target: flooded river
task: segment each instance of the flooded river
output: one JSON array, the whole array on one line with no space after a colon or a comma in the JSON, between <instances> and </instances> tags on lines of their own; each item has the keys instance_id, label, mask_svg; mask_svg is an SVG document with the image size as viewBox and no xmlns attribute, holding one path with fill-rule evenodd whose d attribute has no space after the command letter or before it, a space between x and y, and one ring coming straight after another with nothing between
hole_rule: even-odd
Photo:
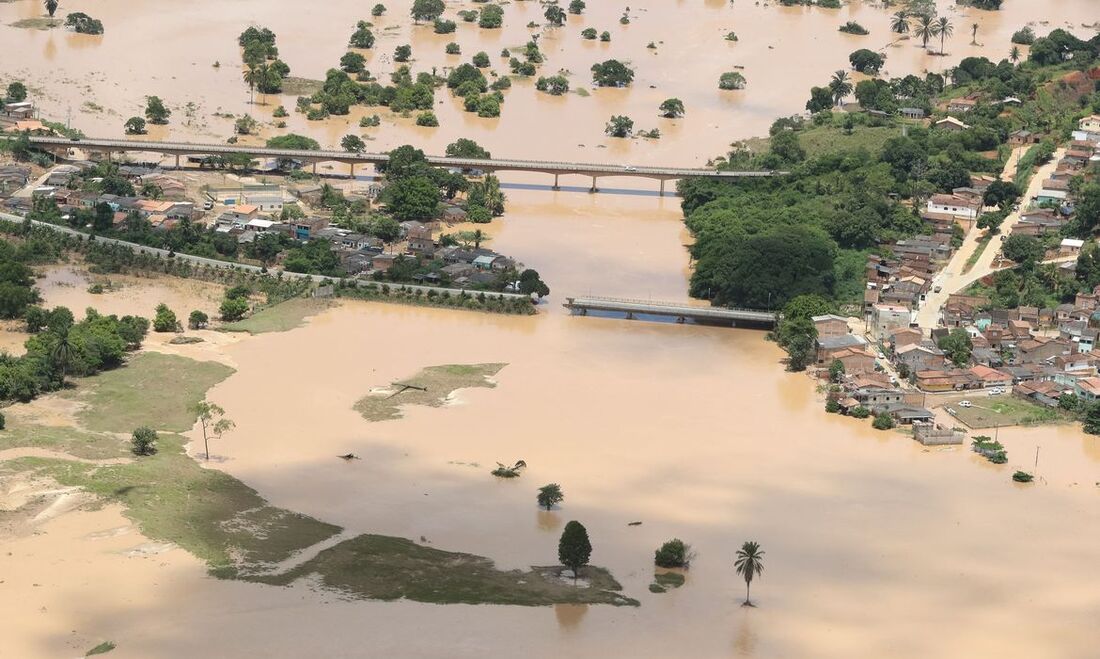
<instances>
[{"instance_id":1,"label":"flooded river","mask_svg":"<svg viewBox=\"0 0 1100 659\"><path fill-rule=\"evenodd\" d=\"M889 12L876 3L854 0L839 10L782 6L744 0L645 0L627 3L589 2L586 12L560 28L526 27L531 22L545 24L542 4L523 0L506 4L503 29L486 30L458 19L457 33L437 36L429 25L412 26L407 13L412 0L389 1L387 15L371 19L368 2L342 0L312 3L306 13L297 2L261 0L164 0L153 11L135 10L131 0L101 0L77 4L105 24L104 36L78 35L60 30L42 31L10 27L14 22L43 15L39 0L0 3L0 34L6 53L0 75L26 78L45 115L71 124L92 136L121 136L126 118L142 114L146 95L160 95L174 112L168 127L151 127L150 139L223 141L232 134L232 119L213 115L251 113L268 124L262 137L274 134L271 114L279 103L291 111L286 130L309 134L331 149L349 132L366 136L369 150L383 150L410 142L434 154L459 137L475 139L499 157L696 166L721 153L731 141L764 134L774 118L802 112L811 86L824 84L836 69L849 69L848 53L862 47L887 53L886 75L940 71L967 55L1007 58L1012 32L1031 22L1040 35L1055 27L1068 27L1087 38L1094 32L1081 26L1097 22L1096 0L1006 0L1003 11L985 12L956 6L952 0L939 0L940 11L954 22L955 34L947 43L948 58L929 56L916 39L898 41L889 28ZM379 108L355 107L351 115L312 123L293 111L294 96L260 98L250 107L236 38L247 25L264 25L277 33L280 55L296 76L321 80L337 64L357 20L372 20L377 45L365 53L369 71L384 81L394 69L393 49L405 43L413 47L413 71L445 71L484 50L498 74L509 73L501 49L521 47L535 33L546 58L538 75L567 71L573 89L583 88L592 94L552 97L534 90L534 79L516 79L497 120L470 115L444 88L436 92L437 128L424 128ZM592 89L589 67L610 57L629 62L637 73L631 89ZM602 131L610 115L630 115L637 129L660 128L661 140L608 139ZM669 96L683 99L688 114L677 120L658 118L657 106ZM744 91L719 91L721 72L740 70L749 82ZM589 27L612 33L610 43L583 40L580 31ZM842 34L835 29L850 19L868 28L868 36ZM358 129L359 117L378 112L384 117L381 128ZM483 6L472 2L448 2L447 16ZM443 46L452 40L461 46L462 55L445 55ZM971 45L970 24L978 23L977 45ZM628 26L618 23L626 6L630 6ZM59 15L78 8L64 2ZM724 40L729 31L737 34L738 42Z\"/></svg>"},{"instance_id":2,"label":"flooded river","mask_svg":"<svg viewBox=\"0 0 1100 659\"><path fill-rule=\"evenodd\" d=\"M1010 462L993 466L963 448L928 452L902 433L877 433L865 422L825 415L813 381L781 370L779 350L757 331L572 317L559 308L564 295L587 293L684 300L690 266L677 202L669 199L509 190L509 216L490 226L492 247L537 267L554 290L537 317L510 317L360 302L342 303L290 332L178 348L153 340L153 348L232 364L238 372L209 393L238 426L215 445L219 465L274 503L361 532L393 534L490 557L503 567L554 564L559 530L570 519L582 520L593 539L593 564L608 566L640 608L566 606L537 608L350 601L300 585L279 588L209 579L199 561L178 549L149 546L115 507L60 516L31 535L0 544L0 657L74 657L105 638L119 643L111 657L269 656L534 657L1092 657L1100 641L1100 567L1094 557L1100 540L1100 442L1070 426L1000 430ZM620 27L621 6L592 2L586 16L543 38L547 72L569 67L579 80L593 61L612 55L633 60L639 71L634 88L554 99L536 95L526 82L511 89L500 121L471 118L441 96L439 130L416 129L406 120L384 123L374 147L412 141L435 153L457 136L473 137L499 155L697 165L732 140L764 132L774 116L800 111L810 85L823 82L858 45L889 42L884 10L856 1L841 11L768 6L738 2L631 2L632 23ZM73 123L90 134L118 134L145 94L160 94L176 108L191 100L202 109L189 127L179 109L167 137L225 139L229 124L208 114L248 110L234 37L251 21L276 30L282 55L298 75L318 77L341 56L346 35L371 4L338 1L310 4L307 21L295 3L168 0L147 14L120 0L101 0L86 7L107 26L102 38L4 28L5 73L44 74L45 109L55 116L73 105ZM366 392L434 364L504 362L496 388L462 390L450 406L408 409L400 420L368 424L351 407ZM1011 32L1030 20L1077 24L1095 20L1093 0L1038 3L1008 0L997 15L944 6L957 24L949 52L969 55L969 12L978 18L984 53L1004 55ZM41 283L47 303L146 314L165 296L180 310L214 306L217 290L159 283L143 297L141 281L98 297L85 293L87 282L62 269ZM409 41L421 68L454 64L441 54L446 38L404 24L407 2L391 2L369 69L383 74L380 56ZM512 2L498 34L460 24L456 39L467 53L523 44L528 20L542 20L538 3ZM673 536L690 543L697 553L683 588L651 594L653 550ZM752 591L759 608L741 608L745 585L733 571L734 551L747 539L762 543L767 567ZM612 112L667 133L660 142L607 141L600 130ZM890 74L943 66L910 43L890 49ZM333 146L348 129L337 121L308 124L294 116L290 126ZM544 513L534 505L537 486L559 482L567 497L560 510ZM743 64L750 88L727 96L717 93L717 75ZM689 115L676 123L655 118L655 106L668 95L684 99ZM0 4L0 23L40 14L36 1ZM494 463L519 460L530 468L512 482L488 475ZM580 41L579 30L590 25L613 32L611 45ZM834 32L851 17L872 30L862 39ZM1038 482L1022 487L1009 479L1017 467L1036 472ZM104 112L80 112L85 99L101 104ZM334 457L349 451L364 459L347 463ZM741 41L721 40L732 29Z\"/></svg>"}]
</instances>

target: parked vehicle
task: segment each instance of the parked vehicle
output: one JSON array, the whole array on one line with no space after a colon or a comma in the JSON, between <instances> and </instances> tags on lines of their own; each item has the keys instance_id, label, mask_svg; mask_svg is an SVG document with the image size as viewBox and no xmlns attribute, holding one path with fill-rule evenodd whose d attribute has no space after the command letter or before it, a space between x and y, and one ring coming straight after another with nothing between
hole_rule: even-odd
<instances>
[{"instance_id":1,"label":"parked vehicle","mask_svg":"<svg viewBox=\"0 0 1100 659\"><path fill-rule=\"evenodd\" d=\"M972 405L971 401L967 400L964 400L960 401L959 405L964 408L968 408L972 407Z\"/></svg>"}]
</instances>

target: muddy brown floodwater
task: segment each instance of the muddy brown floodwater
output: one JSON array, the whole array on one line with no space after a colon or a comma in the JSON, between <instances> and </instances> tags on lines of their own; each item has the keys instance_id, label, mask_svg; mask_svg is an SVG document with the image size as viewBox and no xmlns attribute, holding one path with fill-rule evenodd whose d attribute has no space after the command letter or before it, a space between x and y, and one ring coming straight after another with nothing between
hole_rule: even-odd
<instances>
[{"instance_id":1,"label":"muddy brown floodwater","mask_svg":"<svg viewBox=\"0 0 1100 659\"><path fill-rule=\"evenodd\" d=\"M593 562L610 569L641 608L566 606L539 608L350 601L300 584L284 588L215 580L185 551L149 544L114 507L58 516L32 534L0 542L0 658L77 656L103 639L115 640L117 657L269 656L532 657L1093 657L1099 644L1100 444L1074 426L1000 430L1010 463L992 466L963 448L927 452L902 433L877 433L865 422L825 415L810 379L782 371L779 350L756 331L572 317L559 308L564 295L585 293L684 300L690 266L676 199L509 189L509 216L490 226L491 246L538 268L554 290L538 316L520 318L359 302L340 303L294 331L181 347L181 354L233 364L238 372L209 393L238 424L214 446L219 465L274 503L344 526L349 533L378 532L425 540L437 548L483 554L507 568L555 563L559 530L570 518L585 522L594 543ZM887 44L886 12L861 1L838 11L720 2L631 2L632 24L620 27L621 6L589 1L589 13L543 39L547 72L570 67L577 86L592 62L610 55L634 60L640 74L633 88L555 99L537 97L528 82L511 89L501 120L472 119L442 95L436 131L385 121L374 147L411 141L434 153L458 136L473 137L499 155L697 165L732 140L764 132L774 116L800 111L810 85L824 81L856 47ZM355 19L366 18L371 3L165 1L146 13L121 0L101 0L85 8L107 25L102 39L1 27L6 51L2 72L40 78L51 115L73 106L74 124L91 134L116 134L147 93L200 106L190 127L179 108L164 137L225 139L230 124L208 114L248 110L234 37L251 21L272 27L295 74L319 78L338 59ZM436 364L506 362L494 388L462 390L447 407L408 409L399 420L370 424L351 408L367 391ZM1096 20L1093 1L1007 2L1001 13L974 12L941 3L957 25L951 58L973 53L1006 54L1010 33L1029 20L1075 25ZM58 268L41 283L47 303L146 314L163 298L182 310L216 305L218 290L184 283L126 281L118 292L93 297L76 273ZM411 42L420 68L456 63L441 53L447 38L405 24L407 1L390 3L369 68L388 73L380 58L399 43ZM542 20L537 2L512 2L499 34L459 24L464 55L523 44L528 20ZM698 552L683 587L651 594L653 549L676 536ZM753 588L757 609L740 608L744 585L733 572L733 552L751 538L766 550L766 571ZM667 133L659 142L610 141L600 131L612 112ZM889 51L891 75L943 66L908 41ZM290 126L333 146L349 129L338 120L308 125L295 115ZM656 119L654 107L668 95L685 99L689 116L674 123ZM534 489L558 482L567 495L561 510L539 511ZM748 90L719 95L717 76L744 64ZM0 3L2 23L40 14L38 2ZM521 459L530 467L514 482L489 477L492 464ZM613 32L611 45L579 41L579 31L588 25ZM848 19L860 20L873 34L860 39L835 32ZM1024 487L1009 480L1017 467L1037 473L1037 482ZM980 25L981 48L967 46L971 14ZM79 112L85 99L103 106L103 112ZM349 451L364 459L347 463L334 457Z\"/></svg>"}]
</instances>

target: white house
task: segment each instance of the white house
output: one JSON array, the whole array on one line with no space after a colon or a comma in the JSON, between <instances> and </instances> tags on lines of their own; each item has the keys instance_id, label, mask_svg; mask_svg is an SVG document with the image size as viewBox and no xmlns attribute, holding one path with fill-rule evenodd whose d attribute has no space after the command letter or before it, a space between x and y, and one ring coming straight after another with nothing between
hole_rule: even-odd
<instances>
[{"instance_id":1,"label":"white house","mask_svg":"<svg viewBox=\"0 0 1100 659\"><path fill-rule=\"evenodd\" d=\"M1073 131L1073 140L1092 141L1100 141L1100 115L1090 115L1079 120L1078 129Z\"/></svg>"},{"instance_id":2,"label":"white house","mask_svg":"<svg viewBox=\"0 0 1100 659\"><path fill-rule=\"evenodd\" d=\"M980 209L980 202L975 202L956 195L938 194L933 196L928 200L926 210L930 213L940 213L971 220L977 219Z\"/></svg>"}]
</instances>

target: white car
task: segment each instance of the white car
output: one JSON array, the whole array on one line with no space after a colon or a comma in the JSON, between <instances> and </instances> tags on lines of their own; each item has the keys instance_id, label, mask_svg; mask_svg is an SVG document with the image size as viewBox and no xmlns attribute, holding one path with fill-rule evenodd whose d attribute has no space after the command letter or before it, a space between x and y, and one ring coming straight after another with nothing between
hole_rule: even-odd
<instances>
[{"instance_id":1,"label":"white car","mask_svg":"<svg viewBox=\"0 0 1100 659\"><path fill-rule=\"evenodd\" d=\"M991 396L995 396L1000 395L1004 393L1001 389L997 388L996 388L989 390L988 395Z\"/></svg>"},{"instance_id":2,"label":"white car","mask_svg":"<svg viewBox=\"0 0 1100 659\"><path fill-rule=\"evenodd\" d=\"M972 407L972 405L971 401L967 400L964 400L960 401L959 405L964 408L968 408Z\"/></svg>"},{"instance_id":3,"label":"white car","mask_svg":"<svg viewBox=\"0 0 1100 659\"><path fill-rule=\"evenodd\" d=\"M631 172L635 172L637 171L637 167L630 165L626 165L623 167L624 171Z\"/></svg>"}]
</instances>

